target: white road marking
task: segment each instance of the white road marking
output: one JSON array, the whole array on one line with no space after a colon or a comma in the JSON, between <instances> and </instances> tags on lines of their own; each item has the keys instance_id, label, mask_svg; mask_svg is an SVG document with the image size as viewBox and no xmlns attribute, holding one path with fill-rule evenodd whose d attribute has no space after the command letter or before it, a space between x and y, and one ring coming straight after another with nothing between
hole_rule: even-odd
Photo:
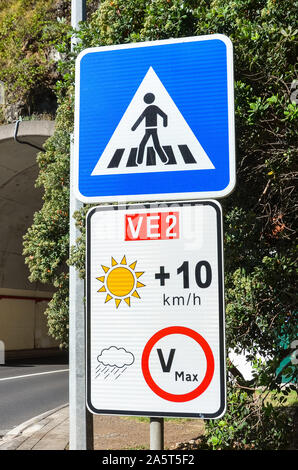
<instances>
[{"instance_id":1,"label":"white road marking","mask_svg":"<svg viewBox=\"0 0 298 470\"><path fill-rule=\"evenodd\" d=\"M23 375L10 377L2 378L0 378L0 381L4 381L9 380L19 379L23 378L36 376L43 375L58 373L65 372L69 371L69 369L61 369L63 370L58 370L45 372L30 374Z\"/></svg>"}]
</instances>

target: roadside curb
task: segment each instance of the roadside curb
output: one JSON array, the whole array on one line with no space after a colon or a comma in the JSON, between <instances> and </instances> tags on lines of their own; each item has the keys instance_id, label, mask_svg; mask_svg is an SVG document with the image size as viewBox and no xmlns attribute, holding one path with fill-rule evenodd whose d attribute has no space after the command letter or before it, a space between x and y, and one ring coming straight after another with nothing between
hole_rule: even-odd
<instances>
[{"instance_id":1,"label":"roadside curb","mask_svg":"<svg viewBox=\"0 0 298 470\"><path fill-rule=\"evenodd\" d=\"M42 429L47 426L50 422L52 416L55 423L54 415L64 414L64 413L68 407L68 403L46 412L45 412L30 419L22 423L6 433L0 440L0 450L11 450L16 449L26 441L30 439L34 434L38 435Z\"/></svg>"}]
</instances>

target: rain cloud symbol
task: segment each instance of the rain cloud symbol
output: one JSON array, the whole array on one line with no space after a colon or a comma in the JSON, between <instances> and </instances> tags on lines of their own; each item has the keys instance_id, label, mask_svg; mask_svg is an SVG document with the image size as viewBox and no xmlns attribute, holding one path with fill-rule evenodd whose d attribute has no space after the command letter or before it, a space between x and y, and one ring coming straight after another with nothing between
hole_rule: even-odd
<instances>
[{"instance_id":1,"label":"rain cloud symbol","mask_svg":"<svg viewBox=\"0 0 298 470\"><path fill-rule=\"evenodd\" d=\"M103 349L97 357L98 363L99 363L96 368L96 378L101 376L105 379L109 377L116 380L124 373L126 369L134 363L135 359L133 354L122 347L110 346L109 348Z\"/></svg>"}]
</instances>

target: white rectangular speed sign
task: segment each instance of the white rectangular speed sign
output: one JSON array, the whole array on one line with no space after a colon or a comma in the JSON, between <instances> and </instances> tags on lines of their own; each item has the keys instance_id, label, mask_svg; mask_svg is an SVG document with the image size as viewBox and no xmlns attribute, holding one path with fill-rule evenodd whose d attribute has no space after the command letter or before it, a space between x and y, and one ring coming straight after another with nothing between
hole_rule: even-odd
<instances>
[{"instance_id":1,"label":"white rectangular speed sign","mask_svg":"<svg viewBox=\"0 0 298 470\"><path fill-rule=\"evenodd\" d=\"M225 359L224 326L223 272L222 223L221 206L214 200L182 203L118 206L105 206L93 208L87 214L87 404L92 413L107 414L217 418L225 413Z\"/></svg>"}]
</instances>

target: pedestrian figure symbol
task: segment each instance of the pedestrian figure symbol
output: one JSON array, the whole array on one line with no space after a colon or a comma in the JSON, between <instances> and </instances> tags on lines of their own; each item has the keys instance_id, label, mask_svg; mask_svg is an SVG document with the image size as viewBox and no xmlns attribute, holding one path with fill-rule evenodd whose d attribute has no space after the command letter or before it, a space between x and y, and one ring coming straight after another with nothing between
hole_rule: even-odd
<instances>
[{"instance_id":1,"label":"pedestrian figure symbol","mask_svg":"<svg viewBox=\"0 0 298 470\"><path fill-rule=\"evenodd\" d=\"M144 153L145 147L151 136L153 142L154 148L163 163L167 163L169 161L168 157L162 148L160 144L157 132L158 120L157 118L159 114L163 120L163 126L167 128L168 122L168 118L166 114L157 106L152 104L155 100L155 95L152 93L146 93L144 97L144 102L149 105L145 109L131 128L132 132L136 130L143 120L145 120L145 134L142 140L139 145L137 157L137 164L139 165L143 163Z\"/></svg>"},{"instance_id":2,"label":"pedestrian figure symbol","mask_svg":"<svg viewBox=\"0 0 298 470\"><path fill-rule=\"evenodd\" d=\"M214 169L214 165L196 137L178 108L154 70L150 67L123 114L104 150L100 156L92 172L92 176L134 173L161 172Z\"/></svg>"}]
</instances>

